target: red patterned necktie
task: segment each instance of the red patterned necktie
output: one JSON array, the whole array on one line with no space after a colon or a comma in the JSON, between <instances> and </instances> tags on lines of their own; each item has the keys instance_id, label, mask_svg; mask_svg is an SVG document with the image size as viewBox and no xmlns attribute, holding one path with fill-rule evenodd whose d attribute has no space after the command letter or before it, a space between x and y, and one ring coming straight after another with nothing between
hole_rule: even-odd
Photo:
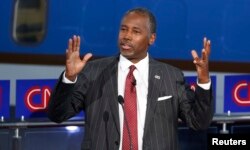
<instances>
[{"instance_id":1,"label":"red patterned necktie","mask_svg":"<svg viewBox=\"0 0 250 150\"><path fill-rule=\"evenodd\" d=\"M125 85L124 102L124 111L126 118L124 116L123 135L122 150L138 150L138 140L137 121L137 103L136 98L137 100L136 91L136 81L134 77L133 72L136 68L134 65L130 65L130 70L127 76Z\"/></svg>"}]
</instances>

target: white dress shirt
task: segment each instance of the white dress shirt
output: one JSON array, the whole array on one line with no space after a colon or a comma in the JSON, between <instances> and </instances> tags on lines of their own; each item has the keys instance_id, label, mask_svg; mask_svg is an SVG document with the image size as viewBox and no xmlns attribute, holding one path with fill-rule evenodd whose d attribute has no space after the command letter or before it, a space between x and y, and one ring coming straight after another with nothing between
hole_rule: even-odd
<instances>
[{"instance_id":1,"label":"white dress shirt","mask_svg":"<svg viewBox=\"0 0 250 150\"><path fill-rule=\"evenodd\" d=\"M142 150L142 142L144 127L144 125L146 113L147 97L148 93L148 83L149 59L148 55L143 59L137 63L135 64L130 61L121 55L120 56L120 60L118 64L118 95L120 95L124 98L125 87L125 83L127 75L129 71L129 68L131 65L135 65L136 68L133 73L134 76L136 80L136 84L137 104L137 115L138 121L137 119L138 135L138 150ZM121 105L119 105L119 110L120 128L121 134L120 147L119 149L121 150L122 148L123 125L124 117L124 113Z\"/></svg>"}]
</instances>

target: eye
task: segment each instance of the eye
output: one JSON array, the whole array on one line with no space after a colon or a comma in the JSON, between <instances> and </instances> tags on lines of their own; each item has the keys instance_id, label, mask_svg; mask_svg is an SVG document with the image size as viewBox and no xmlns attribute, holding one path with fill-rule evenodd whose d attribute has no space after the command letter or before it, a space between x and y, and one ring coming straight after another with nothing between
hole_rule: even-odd
<instances>
[{"instance_id":1,"label":"eye","mask_svg":"<svg viewBox=\"0 0 250 150\"><path fill-rule=\"evenodd\" d=\"M120 31L126 31L128 29L124 27L122 27L121 26Z\"/></svg>"},{"instance_id":2,"label":"eye","mask_svg":"<svg viewBox=\"0 0 250 150\"><path fill-rule=\"evenodd\" d=\"M141 32L139 31L134 31L134 33L138 35L139 34L141 34Z\"/></svg>"},{"instance_id":3,"label":"eye","mask_svg":"<svg viewBox=\"0 0 250 150\"><path fill-rule=\"evenodd\" d=\"M134 30L133 32L136 34L140 34L142 32L139 30Z\"/></svg>"}]
</instances>

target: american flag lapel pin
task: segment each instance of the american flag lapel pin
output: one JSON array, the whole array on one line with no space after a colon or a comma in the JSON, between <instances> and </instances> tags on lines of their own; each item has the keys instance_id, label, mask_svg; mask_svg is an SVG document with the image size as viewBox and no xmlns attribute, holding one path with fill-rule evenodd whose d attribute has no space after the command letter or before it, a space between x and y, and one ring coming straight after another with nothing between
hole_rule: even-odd
<instances>
[{"instance_id":1,"label":"american flag lapel pin","mask_svg":"<svg viewBox=\"0 0 250 150\"><path fill-rule=\"evenodd\" d=\"M160 79L160 76L158 75L153 76L157 79Z\"/></svg>"}]
</instances>

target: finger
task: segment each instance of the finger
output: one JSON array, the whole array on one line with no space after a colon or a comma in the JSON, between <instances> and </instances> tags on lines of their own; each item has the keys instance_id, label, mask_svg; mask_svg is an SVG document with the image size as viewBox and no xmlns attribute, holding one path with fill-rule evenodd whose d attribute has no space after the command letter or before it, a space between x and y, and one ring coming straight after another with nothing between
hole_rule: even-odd
<instances>
[{"instance_id":1,"label":"finger","mask_svg":"<svg viewBox=\"0 0 250 150\"><path fill-rule=\"evenodd\" d=\"M71 38L68 40L68 51L72 51L72 47L73 49L72 44L73 42Z\"/></svg>"},{"instance_id":2,"label":"finger","mask_svg":"<svg viewBox=\"0 0 250 150\"><path fill-rule=\"evenodd\" d=\"M210 55L211 47L211 41L209 40L208 39L205 49L208 56Z\"/></svg>"},{"instance_id":3,"label":"finger","mask_svg":"<svg viewBox=\"0 0 250 150\"><path fill-rule=\"evenodd\" d=\"M205 49L202 49L202 53L201 58L203 60L207 60L208 56L207 58L207 53Z\"/></svg>"},{"instance_id":4,"label":"finger","mask_svg":"<svg viewBox=\"0 0 250 150\"><path fill-rule=\"evenodd\" d=\"M79 51L80 49L80 36L77 36L76 39L76 51Z\"/></svg>"},{"instance_id":5,"label":"finger","mask_svg":"<svg viewBox=\"0 0 250 150\"><path fill-rule=\"evenodd\" d=\"M70 53L69 55L70 52L67 48L66 50L66 59L69 59L69 57Z\"/></svg>"},{"instance_id":6,"label":"finger","mask_svg":"<svg viewBox=\"0 0 250 150\"><path fill-rule=\"evenodd\" d=\"M73 45L72 43L73 47L73 51L76 51L77 49L77 36L75 34L73 37Z\"/></svg>"},{"instance_id":7,"label":"finger","mask_svg":"<svg viewBox=\"0 0 250 150\"><path fill-rule=\"evenodd\" d=\"M77 44L75 44L79 47L80 47L80 43L81 41L80 36L77 36Z\"/></svg>"},{"instance_id":8,"label":"finger","mask_svg":"<svg viewBox=\"0 0 250 150\"><path fill-rule=\"evenodd\" d=\"M191 53L194 60L194 63L198 63L197 62L199 58L197 52L194 50L192 50Z\"/></svg>"},{"instance_id":9,"label":"finger","mask_svg":"<svg viewBox=\"0 0 250 150\"><path fill-rule=\"evenodd\" d=\"M92 57L92 54L91 53L87 53L84 57L82 61L85 63Z\"/></svg>"},{"instance_id":10,"label":"finger","mask_svg":"<svg viewBox=\"0 0 250 150\"><path fill-rule=\"evenodd\" d=\"M203 48L206 48L207 44L207 38L205 36L203 39Z\"/></svg>"}]
</instances>

